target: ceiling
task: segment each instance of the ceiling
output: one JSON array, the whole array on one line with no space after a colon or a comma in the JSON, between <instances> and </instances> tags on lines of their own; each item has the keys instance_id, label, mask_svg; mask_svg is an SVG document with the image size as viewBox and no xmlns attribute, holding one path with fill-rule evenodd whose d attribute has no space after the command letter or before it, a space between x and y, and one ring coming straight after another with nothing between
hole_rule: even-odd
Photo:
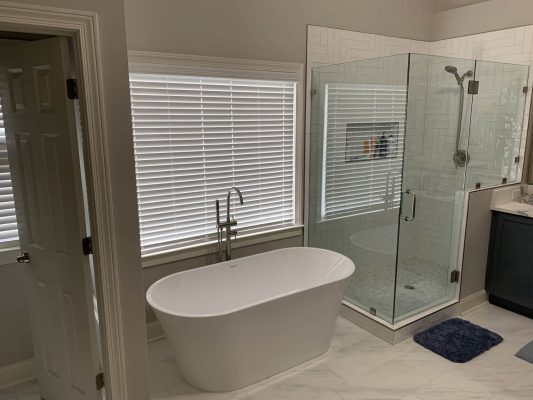
<instances>
[{"instance_id":1,"label":"ceiling","mask_svg":"<svg viewBox=\"0 0 533 400\"><path fill-rule=\"evenodd\" d=\"M490 1L488 0L435 0L435 7L436 11L440 12L441 11L445 11L466 6L487 1Z\"/></svg>"}]
</instances>

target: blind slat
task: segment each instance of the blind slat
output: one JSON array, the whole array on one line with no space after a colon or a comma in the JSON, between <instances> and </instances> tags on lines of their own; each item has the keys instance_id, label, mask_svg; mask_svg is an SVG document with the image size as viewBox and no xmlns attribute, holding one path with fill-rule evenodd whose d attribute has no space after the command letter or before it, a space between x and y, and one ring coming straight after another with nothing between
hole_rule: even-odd
<instances>
[{"instance_id":1,"label":"blind slat","mask_svg":"<svg viewBox=\"0 0 533 400\"><path fill-rule=\"evenodd\" d=\"M322 218L326 219L400 207L401 173L403 165L403 152L407 97L407 87L388 85L339 84L326 84L325 134L324 163L325 172L322 184Z\"/></svg>"},{"instance_id":2,"label":"blind slat","mask_svg":"<svg viewBox=\"0 0 533 400\"><path fill-rule=\"evenodd\" d=\"M11 177L9 170L9 166L6 141L3 118L2 109L0 104L0 247L13 246L17 243L19 239L15 213Z\"/></svg>"},{"instance_id":3,"label":"blind slat","mask_svg":"<svg viewBox=\"0 0 533 400\"><path fill-rule=\"evenodd\" d=\"M294 224L294 188L295 82L279 81L198 77L164 74L130 73L130 84L138 201L142 254L147 255L176 249L185 246L213 241L216 237L215 218L215 199L222 200L221 215L225 215L225 200L228 187L235 186L240 188L244 196L244 206L236 206L232 199L232 211L239 222L239 230L244 233L288 226Z\"/></svg>"}]
</instances>

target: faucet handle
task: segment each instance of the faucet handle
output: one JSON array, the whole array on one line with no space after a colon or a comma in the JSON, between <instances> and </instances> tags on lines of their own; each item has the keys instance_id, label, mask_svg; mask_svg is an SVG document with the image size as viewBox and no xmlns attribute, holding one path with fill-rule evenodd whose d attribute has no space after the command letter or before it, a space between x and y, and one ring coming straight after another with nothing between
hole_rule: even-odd
<instances>
[{"instance_id":1,"label":"faucet handle","mask_svg":"<svg viewBox=\"0 0 533 400\"><path fill-rule=\"evenodd\" d=\"M234 230L230 230L229 234L232 236L234 236L235 240L237 238L238 230L236 229Z\"/></svg>"}]
</instances>

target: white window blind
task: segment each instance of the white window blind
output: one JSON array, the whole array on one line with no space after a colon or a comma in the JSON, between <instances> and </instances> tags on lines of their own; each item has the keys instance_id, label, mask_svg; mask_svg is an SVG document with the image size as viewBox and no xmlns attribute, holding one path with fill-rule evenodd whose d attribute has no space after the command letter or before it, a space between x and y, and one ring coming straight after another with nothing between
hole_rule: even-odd
<instances>
[{"instance_id":1,"label":"white window blind","mask_svg":"<svg viewBox=\"0 0 533 400\"><path fill-rule=\"evenodd\" d=\"M18 232L15 209L13 195L11 179L9 166L4 123L3 118L2 107L0 104L0 248L12 247L18 245Z\"/></svg>"},{"instance_id":2,"label":"white window blind","mask_svg":"<svg viewBox=\"0 0 533 400\"><path fill-rule=\"evenodd\" d=\"M221 200L221 217L225 218L226 192L234 185L243 192L244 206L237 205L236 194L232 195L232 212L238 221L239 235L293 225L295 220L294 175L296 82L199 77L164 74L130 73L130 80L138 201L142 254L149 255L216 240L215 199Z\"/></svg>"},{"instance_id":3,"label":"white window blind","mask_svg":"<svg viewBox=\"0 0 533 400\"><path fill-rule=\"evenodd\" d=\"M364 213L398 207L400 200L407 94L406 86L349 84L328 84L325 89L324 145L321 213L323 219L333 218Z\"/></svg>"}]
</instances>

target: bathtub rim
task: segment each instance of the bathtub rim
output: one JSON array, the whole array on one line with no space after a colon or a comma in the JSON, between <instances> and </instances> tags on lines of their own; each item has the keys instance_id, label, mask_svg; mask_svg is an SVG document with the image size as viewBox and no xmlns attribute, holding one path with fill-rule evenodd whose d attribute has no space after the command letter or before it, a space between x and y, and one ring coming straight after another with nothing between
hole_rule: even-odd
<instances>
[{"instance_id":1,"label":"bathtub rim","mask_svg":"<svg viewBox=\"0 0 533 400\"><path fill-rule=\"evenodd\" d=\"M181 274L185 274L192 271L207 268L211 268L219 264L233 261L225 261L174 273L166 276L159 279L151 285L146 292L145 298L151 308L157 311L174 317L187 318L212 318L225 316L236 313L241 311L286 297L329 285L344 281L354 274L355 270L355 265L351 259L344 255L330 250L312 247L290 247L279 249L239 258L239 260L244 260L261 255L295 249L310 249L319 250L323 252L332 253L340 257L339 261L333 264L332 271L346 261L348 262L349 271L341 277L334 280L328 281L309 287L303 287L284 293L254 302L222 312L218 313L190 314L184 313L178 313L160 305L153 300L151 294L155 291L158 284L162 281Z\"/></svg>"}]
</instances>

